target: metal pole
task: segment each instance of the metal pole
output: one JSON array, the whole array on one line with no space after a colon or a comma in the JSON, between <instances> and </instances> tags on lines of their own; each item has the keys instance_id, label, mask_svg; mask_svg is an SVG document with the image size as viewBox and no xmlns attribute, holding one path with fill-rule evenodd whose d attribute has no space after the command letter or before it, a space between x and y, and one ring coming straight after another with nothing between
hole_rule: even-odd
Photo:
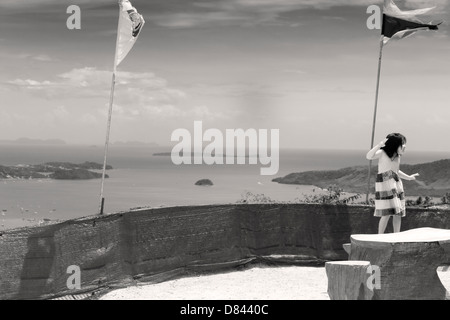
<instances>
[{"instance_id":1,"label":"metal pole","mask_svg":"<svg viewBox=\"0 0 450 320\"><path fill-rule=\"evenodd\" d=\"M115 72L113 72L112 79L111 89L110 100L109 110L107 126L106 138L105 143L104 158L102 176L101 188L100 199L100 214L103 214L104 204L104 196L103 198L104 188L105 174L107 162L107 157L109 144L109 140L111 123L113 104L114 93L115 85Z\"/></svg>"},{"instance_id":2,"label":"metal pole","mask_svg":"<svg viewBox=\"0 0 450 320\"><path fill-rule=\"evenodd\" d=\"M121 23L121 7L119 7L119 17L117 33L116 44L116 48L115 53L113 70L111 87L108 118L107 125L106 137L105 142L104 159L103 166L101 186L100 199L100 205L99 214L101 215L103 214L105 198L103 197L104 189L105 174L107 162L107 157L108 151L111 122L113 106L114 93L115 87L115 83L117 64L116 65L117 57L117 48L119 40L119 34Z\"/></svg>"},{"instance_id":3,"label":"metal pole","mask_svg":"<svg viewBox=\"0 0 450 320\"><path fill-rule=\"evenodd\" d=\"M378 69L376 87L375 103L373 119L372 132L371 141L371 145L370 149L372 149L374 144L375 128L376 123L377 107L378 103L379 87L381 68L382 54L383 44L384 44L383 40L383 36L381 36L380 43L380 49L379 56ZM369 161L368 176L368 185L366 197L366 203L368 204L369 202L368 197L369 199L371 180L371 174L372 160Z\"/></svg>"}]
</instances>

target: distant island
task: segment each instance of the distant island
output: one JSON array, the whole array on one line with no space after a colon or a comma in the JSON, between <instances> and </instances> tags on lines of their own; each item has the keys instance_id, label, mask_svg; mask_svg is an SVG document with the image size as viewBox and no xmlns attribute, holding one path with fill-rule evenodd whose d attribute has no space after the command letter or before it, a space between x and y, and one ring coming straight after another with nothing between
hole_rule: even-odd
<instances>
[{"instance_id":1,"label":"distant island","mask_svg":"<svg viewBox=\"0 0 450 320\"><path fill-rule=\"evenodd\" d=\"M158 152L151 154L154 156L172 156L172 152ZM190 156L193 157L197 155L200 157L203 157L203 153L189 153ZM218 154L217 157L221 157L220 156L225 159L227 157L226 153L222 154ZM239 156L235 151L235 153L232 158L236 158L241 157L240 153ZM246 153L244 156L245 158L249 158L250 156ZM212 152L211 156L216 157L214 152Z\"/></svg>"},{"instance_id":2,"label":"distant island","mask_svg":"<svg viewBox=\"0 0 450 320\"><path fill-rule=\"evenodd\" d=\"M36 139L26 138L22 137L24 138L19 138L15 140L0 140L0 144L15 145L66 145L66 142L60 139L46 139L48 140Z\"/></svg>"},{"instance_id":3,"label":"distant island","mask_svg":"<svg viewBox=\"0 0 450 320\"><path fill-rule=\"evenodd\" d=\"M102 177L102 174L90 170L102 170L104 165L93 162L86 162L79 164L75 164L67 162L47 162L47 163L35 165L26 165L4 166L0 165L0 179L48 179L71 180L76 180L97 179ZM111 170L113 166L107 165L105 169ZM110 177L105 174L105 178Z\"/></svg>"},{"instance_id":4,"label":"distant island","mask_svg":"<svg viewBox=\"0 0 450 320\"><path fill-rule=\"evenodd\" d=\"M117 146L130 146L147 147L151 147L153 148L160 147L160 145L154 142L150 142L134 141L117 141L113 143L112 144L112 145Z\"/></svg>"},{"instance_id":5,"label":"distant island","mask_svg":"<svg viewBox=\"0 0 450 320\"><path fill-rule=\"evenodd\" d=\"M161 152L159 153L153 153L153 156L171 156L171 152Z\"/></svg>"},{"instance_id":6,"label":"distant island","mask_svg":"<svg viewBox=\"0 0 450 320\"><path fill-rule=\"evenodd\" d=\"M326 188L332 185L337 185L345 191L355 193L366 193L368 185L368 166L354 166L336 170L310 171L289 174L283 177L276 178L271 181L283 184L310 185L322 188ZM411 165L409 164L401 164L401 170L407 174L419 173L420 175L416 181L412 181L402 180L404 185L406 196L422 196L441 197L450 191L450 159L446 159L427 163ZM372 194L374 191L375 179L377 172L377 166L373 165L371 169L371 181L370 188Z\"/></svg>"}]
</instances>

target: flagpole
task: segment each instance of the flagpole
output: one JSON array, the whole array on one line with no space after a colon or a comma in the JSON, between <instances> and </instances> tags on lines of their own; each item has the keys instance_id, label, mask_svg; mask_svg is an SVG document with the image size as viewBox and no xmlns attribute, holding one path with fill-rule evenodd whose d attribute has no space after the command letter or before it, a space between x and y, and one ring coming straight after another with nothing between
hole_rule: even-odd
<instances>
[{"instance_id":1,"label":"flagpole","mask_svg":"<svg viewBox=\"0 0 450 320\"><path fill-rule=\"evenodd\" d=\"M104 202L105 200L103 195L104 193L104 188L105 176L107 161L107 157L109 144L109 140L111 124L113 105L115 86L115 82L117 67L117 47L119 39L119 34L121 22L120 16L121 12L121 8L119 8L119 19L118 24L116 44L116 48L114 60L113 72L112 76L110 96L108 117L105 144L104 153L104 157L102 175L101 187L100 196L100 205L99 214L102 215L104 210Z\"/></svg>"},{"instance_id":2,"label":"flagpole","mask_svg":"<svg viewBox=\"0 0 450 320\"><path fill-rule=\"evenodd\" d=\"M381 68L382 57L383 43L384 45L383 38L383 34L380 39L380 49L379 56L378 69L376 87L375 102L373 119L372 132L371 140L371 144L370 151L373 147L374 143L375 130L376 120L377 110L379 91L379 87ZM368 185L366 197L366 203L369 203L369 198L371 181L371 174L372 160L369 161L368 176Z\"/></svg>"},{"instance_id":3,"label":"flagpole","mask_svg":"<svg viewBox=\"0 0 450 320\"><path fill-rule=\"evenodd\" d=\"M115 85L115 71L114 71L112 76L111 91L110 96L109 111L107 125L107 129L105 142L104 155L103 167L102 176L101 188L100 199L100 208L99 213L103 215L104 203L104 196L103 198L104 188L105 174L107 162L107 158L109 143L109 139L111 123L114 93Z\"/></svg>"}]
</instances>

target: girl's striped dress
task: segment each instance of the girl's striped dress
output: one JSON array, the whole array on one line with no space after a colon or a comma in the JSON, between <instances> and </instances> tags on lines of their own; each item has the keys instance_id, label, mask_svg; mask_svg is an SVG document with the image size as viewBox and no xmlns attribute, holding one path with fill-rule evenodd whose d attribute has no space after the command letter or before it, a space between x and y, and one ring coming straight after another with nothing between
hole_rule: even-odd
<instances>
[{"instance_id":1,"label":"girl's striped dress","mask_svg":"<svg viewBox=\"0 0 450 320\"><path fill-rule=\"evenodd\" d=\"M385 172L377 174L375 186L375 211L374 216L378 217L394 215L405 217L405 198L403 186L402 182L399 177L397 173L391 170Z\"/></svg>"}]
</instances>

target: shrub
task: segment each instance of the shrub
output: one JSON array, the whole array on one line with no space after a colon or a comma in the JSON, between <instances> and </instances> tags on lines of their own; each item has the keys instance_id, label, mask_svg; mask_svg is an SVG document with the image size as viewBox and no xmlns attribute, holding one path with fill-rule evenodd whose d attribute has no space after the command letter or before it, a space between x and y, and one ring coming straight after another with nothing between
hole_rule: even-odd
<instances>
[{"instance_id":1,"label":"shrub","mask_svg":"<svg viewBox=\"0 0 450 320\"><path fill-rule=\"evenodd\" d=\"M263 194L253 194L252 192L248 191L242 194L241 195L241 199L236 202L239 203L246 203L250 204L257 203L274 203L276 202L269 197Z\"/></svg>"},{"instance_id":2,"label":"shrub","mask_svg":"<svg viewBox=\"0 0 450 320\"><path fill-rule=\"evenodd\" d=\"M336 185L332 185L327 188L327 192L323 194L305 195L303 200L299 200L299 202L308 203L336 204L348 204L360 198L362 196L359 194L353 195L346 198L341 199L341 196L346 193L341 188ZM315 189L312 190L315 192Z\"/></svg>"},{"instance_id":3,"label":"shrub","mask_svg":"<svg viewBox=\"0 0 450 320\"><path fill-rule=\"evenodd\" d=\"M415 200L410 199L406 200L406 206L410 206L415 207L413 206L422 207L426 207L434 205L434 202L433 202L431 197L430 196L426 196L424 197L420 196Z\"/></svg>"},{"instance_id":4,"label":"shrub","mask_svg":"<svg viewBox=\"0 0 450 320\"><path fill-rule=\"evenodd\" d=\"M448 191L441 199L442 204L449 204L450 202L450 194Z\"/></svg>"}]
</instances>

